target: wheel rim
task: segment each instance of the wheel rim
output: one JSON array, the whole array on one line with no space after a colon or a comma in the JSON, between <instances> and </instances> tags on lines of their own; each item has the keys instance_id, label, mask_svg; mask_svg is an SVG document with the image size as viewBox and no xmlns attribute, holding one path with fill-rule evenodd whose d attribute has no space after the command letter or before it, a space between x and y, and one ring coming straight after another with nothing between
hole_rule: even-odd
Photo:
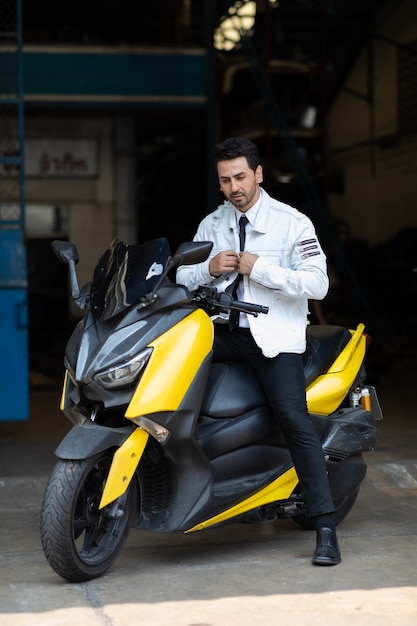
<instances>
[{"instance_id":1,"label":"wheel rim","mask_svg":"<svg viewBox=\"0 0 417 626\"><path fill-rule=\"evenodd\" d=\"M98 509L112 459L106 456L96 460L94 464L89 470L79 489L75 502L72 523L72 542L79 559L86 565L91 567L102 563L112 556L118 543L123 540L124 531L129 520L129 509L130 489L116 501L101 511Z\"/></svg>"}]
</instances>

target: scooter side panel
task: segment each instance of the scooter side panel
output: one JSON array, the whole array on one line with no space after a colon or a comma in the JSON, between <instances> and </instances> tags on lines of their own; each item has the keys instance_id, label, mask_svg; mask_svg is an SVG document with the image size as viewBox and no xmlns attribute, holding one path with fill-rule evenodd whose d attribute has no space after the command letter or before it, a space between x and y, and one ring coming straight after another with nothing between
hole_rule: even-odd
<instances>
[{"instance_id":1,"label":"scooter side panel","mask_svg":"<svg viewBox=\"0 0 417 626\"><path fill-rule=\"evenodd\" d=\"M199 531L234 518L246 512L275 501L288 499L294 490L298 483L298 479L294 466L261 490L219 514L204 521L185 531L187 533Z\"/></svg>"},{"instance_id":2,"label":"scooter side panel","mask_svg":"<svg viewBox=\"0 0 417 626\"><path fill-rule=\"evenodd\" d=\"M154 349L142 378L141 378L125 414L128 419L157 412L174 411L178 409L202 363L212 349L213 341L213 326L211 320L203 310L197 309L150 344Z\"/></svg>"},{"instance_id":3,"label":"scooter side panel","mask_svg":"<svg viewBox=\"0 0 417 626\"><path fill-rule=\"evenodd\" d=\"M352 337L349 343L337 358L329 369L330 373L342 371L346 368L351 358L351 356L362 343L365 350L366 342L363 334L364 328L364 324L359 324L354 332L352 330Z\"/></svg>"},{"instance_id":4,"label":"scooter side panel","mask_svg":"<svg viewBox=\"0 0 417 626\"><path fill-rule=\"evenodd\" d=\"M373 414L359 406L360 407L342 409L338 411L327 420L328 428L326 435L322 442L323 448L327 454L331 457L342 459L356 454L370 451L374 449L376 441L377 429Z\"/></svg>"},{"instance_id":5,"label":"scooter side panel","mask_svg":"<svg viewBox=\"0 0 417 626\"><path fill-rule=\"evenodd\" d=\"M308 409L310 413L315 413L321 415L328 415L336 411L345 398L351 387L362 365L366 349L366 338L361 334L354 334L352 339L326 374L317 378L306 390Z\"/></svg>"}]
</instances>

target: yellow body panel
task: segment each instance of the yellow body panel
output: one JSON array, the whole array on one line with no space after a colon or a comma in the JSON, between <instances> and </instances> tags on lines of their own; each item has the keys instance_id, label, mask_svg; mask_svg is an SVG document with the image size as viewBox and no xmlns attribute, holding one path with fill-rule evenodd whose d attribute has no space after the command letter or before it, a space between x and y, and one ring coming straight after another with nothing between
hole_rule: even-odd
<instances>
[{"instance_id":1,"label":"yellow body panel","mask_svg":"<svg viewBox=\"0 0 417 626\"><path fill-rule=\"evenodd\" d=\"M328 415L335 411L343 400L348 392L353 381L362 364L366 348L366 339L363 334L364 324L359 324L356 330L352 331L352 338L325 375L318 377L307 389L307 403L309 412L320 415Z\"/></svg>"},{"instance_id":2,"label":"yellow body panel","mask_svg":"<svg viewBox=\"0 0 417 626\"><path fill-rule=\"evenodd\" d=\"M128 407L125 414L126 418L131 418L156 412L173 411L179 407L195 376L203 361L212 349L213 341L213 326L211 320L203 310L197 309L150 344L154 349L147 366Z\"/></svg>"},{"instance_id":3,"label":"yellow body panel","mask_svg":"<svg viewBox=\"0 0 417 626\"><path fill-rule=\"evenodd\" d=\"M148 433L137 427L119 449L115 453L110 470L102 496L99 507L101 509L121 496L126 490L140 460L149 437Z\"/></svg>"},{"instance_id":4,"label":"yellow body panel","mask_svg":"<svg viewBox=\"0 0 417 626\"><path fill-rule=\"evenodd\" d=\"M219 523L229 520L234 517L261 506L272 502L288 498L294 490L298 482L298 478L295 469L293 467L260 491L234 506L219 514L200 523L185 532L188 533L199 531Z\"/></svg>"},{"instance_id":5,"label":"yellow body panel","mask_svg":"<svg viewBox=\"0 0 417 626\"><path fill-rule=\"evenodd\" d=\"M348 365L350 361L355 350L360 347L361 342L364 350L365 350L366 340L363 334L364 328L364 324L360 323L357 327L355 331L349 331L352 333L352 337L348 344L341 353L336 359L333 364L328 371L329 373L340 372L344 370Z\"/></svg>"},{"instance_id":6,"label":"yellow body panel","mask_svg":"<svg viewBox=\"0 0 417 626\"><path fill-rule=\"evenodd\" d=\"M67 387L68 381L68 370L65 371L63 386L62 385L62 390L60 402L60 410L64 411L65 407L65 400Z\"/></svg>"}]
</instances>

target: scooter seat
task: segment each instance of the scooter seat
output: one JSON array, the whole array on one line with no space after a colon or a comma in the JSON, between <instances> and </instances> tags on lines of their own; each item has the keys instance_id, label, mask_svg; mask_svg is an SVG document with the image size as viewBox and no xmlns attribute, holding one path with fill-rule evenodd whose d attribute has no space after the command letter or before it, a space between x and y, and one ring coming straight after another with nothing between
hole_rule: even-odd
<instances>
[{"instance_id":1,"label":"scooter seat","mask_svg":"<svg viewBox=\"0 0 417 626\"><path fill-rule=\"evenodd\" d=\"M258 381L256 374L247 364L240 362L224 362L211 364L207 387L200 414L216 418L227 418L241 415L253 409L267 406L267 401L263 390Z\"/></svg>"},{"instance_id":2,"label":"scooter seat","mask_svg":"<svg viewBox=\"0 0 417 626\"><path fill-rule=\"evenodd\" d=\"M201 414L209 417L220 418L236 417L256 408L268 406L265 395L255 373L248 364L240 362L225 362L211 364L206 393L202 405ZM320 325L312 325L307 327L307 347L303 357L305 370L306 386L319 376L325 373L332 363L351 339L351 333L345 328L340 326Z\"/></svg>"}]
</instances>

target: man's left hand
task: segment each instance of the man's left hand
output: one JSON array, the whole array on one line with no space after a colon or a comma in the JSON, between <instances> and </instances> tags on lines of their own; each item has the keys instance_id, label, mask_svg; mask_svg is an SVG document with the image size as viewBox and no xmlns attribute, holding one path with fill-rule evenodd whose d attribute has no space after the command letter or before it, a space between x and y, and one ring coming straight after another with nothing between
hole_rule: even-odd
<instances>
[{"instance_id":1,"label":"man's left hand","mask_svg":"<svg viewBox=\"0 0 417 626\"><path fill-rule=\"evenodd\" d=\"M241 251L240 255L238 267L239 274L244 275L250 275L252 268L256 261L259 257L259 255L245 251Z\"/></svg>"}]
</instances>

